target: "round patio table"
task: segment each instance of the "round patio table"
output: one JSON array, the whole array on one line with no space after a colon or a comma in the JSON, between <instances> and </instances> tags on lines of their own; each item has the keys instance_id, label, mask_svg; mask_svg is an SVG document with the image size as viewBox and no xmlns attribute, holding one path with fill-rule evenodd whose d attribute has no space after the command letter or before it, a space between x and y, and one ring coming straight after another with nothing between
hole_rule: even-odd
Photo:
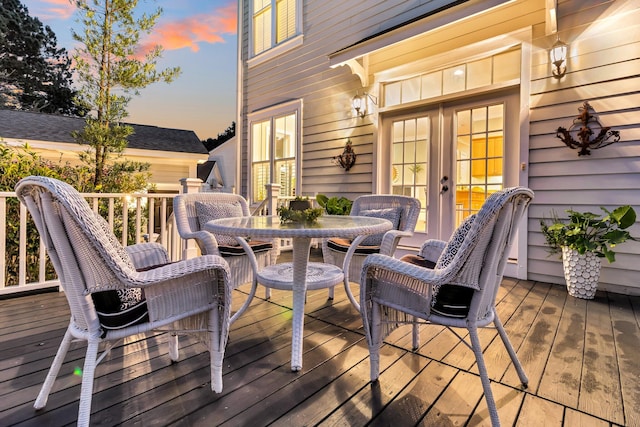
<instances>
[{"instance_id":1,"label":"round patio table","mask_svg":"<svg viewBox=\"0 0 640 427\"><path fill-rule=\"evenodd\" d=\"M307 289L334 286L345 280L343 270L329 264L317 263L309 263L309 252L312 239L317 238L340 237L355 239L347 254L343 266L347 266L356 247L367 235L382 233L392 229L392 223L385 219L370 217L324 215L319 218L317 222L312 224L300 223L281 223L278 216L260 216L227 218L208 221L204 228L211 233L226 235L235 237L241 245L248 247L244 238L291 238L293 243L293 254L292 263L278 264L266 267L259 272L254 262L258 281L264 285L280 289L291 289L293 294L292 341L291 366L292 371L299 371L302 367L302 355L305 299ZM345 288L352 303L355 301L347 285Z\"/></svg>"}]
</instances>

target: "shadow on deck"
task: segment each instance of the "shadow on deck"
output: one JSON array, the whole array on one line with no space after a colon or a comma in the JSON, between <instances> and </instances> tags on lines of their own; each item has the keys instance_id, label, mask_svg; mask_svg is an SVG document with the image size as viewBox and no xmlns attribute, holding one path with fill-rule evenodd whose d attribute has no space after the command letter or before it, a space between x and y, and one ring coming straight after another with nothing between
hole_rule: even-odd
<instances>
[{"instance_id":1,"label":"shadow on deck","mask_svg":"<svg viewBox=\"0 0 640 427\"><path fill-rule=\"evenodd\" d=\"M283 426L320 425L378 426L431 425L490 425L473 354L447 330L434 326L421 328L421 348L412 353L410 327L402 328L392 334L381 350L381 377L375 385L369 383L368 353L359 315L349 302L343 289L336 289L336 298L329 302L326 290L309 291L305 316L304 369L297 373L290 372L291 294L275 290L267 302L261 288L248 311L233 325L225 356L223 393L215 395L209 387L208 353L188 337L181 340L181 361L171 365L163 336L143 336L116 347L96 370L91 425L194 425ZM637 379L640 374L640 298L600 292L592 302L569 297L562 287L543 283L505 279L499 295L498 311L531 383L524 391L494 330L483 330L480 336L502 424L521 426L583 426L640 425L640 386ZM61 426L76 422L84 344L73 344L44 411L35 412L32 405L68 323L68 309L63 294L49 293L0 301L0 425ZM248 289L242 287L233 300L238 307Z\"/></svg>"}]
</instances>

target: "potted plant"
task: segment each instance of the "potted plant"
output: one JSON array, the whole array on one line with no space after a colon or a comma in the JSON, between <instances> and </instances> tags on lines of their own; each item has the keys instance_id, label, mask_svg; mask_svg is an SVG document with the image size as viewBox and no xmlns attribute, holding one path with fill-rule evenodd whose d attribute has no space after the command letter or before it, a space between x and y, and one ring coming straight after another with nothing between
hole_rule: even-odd
<instances>
[{"instance_id":1,"label":"potted plant","mask_svg":"<svg viewBox=\"0 0 640 427\"><path fill-rule=\"evenodd\" d=\"M626 230L636 222L636 213L632 207L626 205L615 208L612 212L600 206L605 215L588 212L581 213L570 209L566 211L569 215L568 222L560 219L554 212L549 224L545 219L540 220L541 229L548 245L550 254L562 253L564 273L569 294L580 298L591 299L595 296L600 274L601 258L606 258L609 263L615 262L615 254L613 247L628 240L637 240Z\"/></svg>"},{"instance_id":2,"label":"potted plant","mask_svg":"<svg viewBox=\"0 0 640 427\"><path fill-rule=\"evenodd\" d=\"M323 214L323 208L312 208L312 207L304 208L302 206L296 207L292 207L290 203L290 206L282 206L277 208L277 212L280 218L281 223L303 223L309 225L316 223L318 218Z\"/></svg>"},{"instance_id":3,"label":"potted plant","mask_svg":"<svg viewBox=\"0 0 640 427\"><path fill-rule=\"evenodd\" d=\"M330 215L349 215L353 203L351 200L344 197L332 197L330 198L323 194L319 194L316 196L316 200L321 207L325 209L326 213Z\"/></svg>"}]
</instances>

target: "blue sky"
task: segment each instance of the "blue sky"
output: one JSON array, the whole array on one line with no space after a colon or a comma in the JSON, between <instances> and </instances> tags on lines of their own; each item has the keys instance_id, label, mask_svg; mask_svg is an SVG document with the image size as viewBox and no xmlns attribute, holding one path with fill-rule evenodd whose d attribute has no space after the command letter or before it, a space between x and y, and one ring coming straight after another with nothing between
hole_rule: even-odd
<instances>
[{"instance_id":1,"label":"blue sky","mask_svg":"<svg viewBox=\"0 0 640 427\"><path fill-rule=\"evenodd\" d=\"M200 139L215 137L226 129L236 117L236 67L237 57L236 12L237 4L235 0L140 0L138 6L139 11L150 11L160 7L164 10L149 40L142 41L162 45L164 49L163 57L158 63L160 69L178 66L183 70L181 76L170 84L156 83L141 91L129 104L127 122L195 131ZM69 0L20 0L28 8L31 16L38 17L45 25L49 25L55 33L60 47L65 47L71 54L75 43L71 36L71 27L80 33L81 27L76 21L75 8Z\"/></svg>"}]
</instances>

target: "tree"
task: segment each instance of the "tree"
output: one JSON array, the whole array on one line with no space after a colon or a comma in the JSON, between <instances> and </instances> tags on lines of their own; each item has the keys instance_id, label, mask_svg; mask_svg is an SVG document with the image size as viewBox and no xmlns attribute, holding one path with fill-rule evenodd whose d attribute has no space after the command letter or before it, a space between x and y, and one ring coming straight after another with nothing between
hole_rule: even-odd
<instances>
[{"instance_id":1,"label":"tree","mask_svg":"<svg viewBox=\"0 0 640 427\"><path fill-rule=\"evenodd\" d=\"M94 183L97 190L102 182L104 166L112 154L121 154L127 146L127 137L133 133L133 127L121 123L128 115L126 109L132 95L139 95L139 90L153 83L162 81L169 83L181 73L179 68L170 68L160 71L156 70L157 60L161 57L162 49L159 45L140 57L138 51L140 35L150 33L163 10L159 8L150 14L142 14L138 19L134 15L138 0L71 0L77 6L80 16L79 21L83 26L83 32L72 31L73 38L82 45L73 53L81 86L80 98L91 110L83 130L73 134L77 141L90 147L85 160L89 160L95 169Z\"/></svg>"},{"instance_id":2,"label":"tree","mask_svg":"<svg viewBox=\"0 0 640 427\"><path fill-rule=\"evenodd\" d=\"M71 61L65 48L58 48L56 36L49 26L43 26L39 19L30 16L27 7L21 4L19 0L0 0L0 108L18 109L81 116L87 111L74 101L76 93L72 86Z\"/></svg>"},{"instance_id":3,"label":"tree","mask_svg":"<svg viewBox=\"0 0 640 427\"><path fill-rule=\"evenodd\" d=\"M0 139L0 191L5 192L14 191L15 184L22 178L32 175L48 176L65 181L81 192L93 193L93 175L87 166L51 161L42 157L27 145L19 147L9 146ZM5 256L0 262L6 270L7 286L17 285L19 275L20 247L20 204L17 198L9 197L6 201L6 227ZM121 162L105 169L104 186L105 192L114 193L126 193L146 190L149 177L148 166L135 162ZM40 237L30 218L26 233L26 282L38 280L39 272ZM114 219L114 232L120 236L126 226L130 244L135 243L134 239L136 235L135 208L130 209L129 223L123 223L123 217L117 215ZM108 215L109 205L108 200L102 200L98 207L98 212L104 216ZM46 266L46 278L52 280L55 276L53 266L47 261ZM123 201L115 201L116 211L121 211Z\"/></svg>"},{"instance_id":4,"label":"tree","mask_svg":"<svg viewBox=\"0 0 640 427\"><path fill-rule=\"evenodd\" d=\"M218 134L217 138L209 138L202 141L208 151L210 151L216 148L235 136L235 121L222 133Z\"/></svg>"}]
</instances>

